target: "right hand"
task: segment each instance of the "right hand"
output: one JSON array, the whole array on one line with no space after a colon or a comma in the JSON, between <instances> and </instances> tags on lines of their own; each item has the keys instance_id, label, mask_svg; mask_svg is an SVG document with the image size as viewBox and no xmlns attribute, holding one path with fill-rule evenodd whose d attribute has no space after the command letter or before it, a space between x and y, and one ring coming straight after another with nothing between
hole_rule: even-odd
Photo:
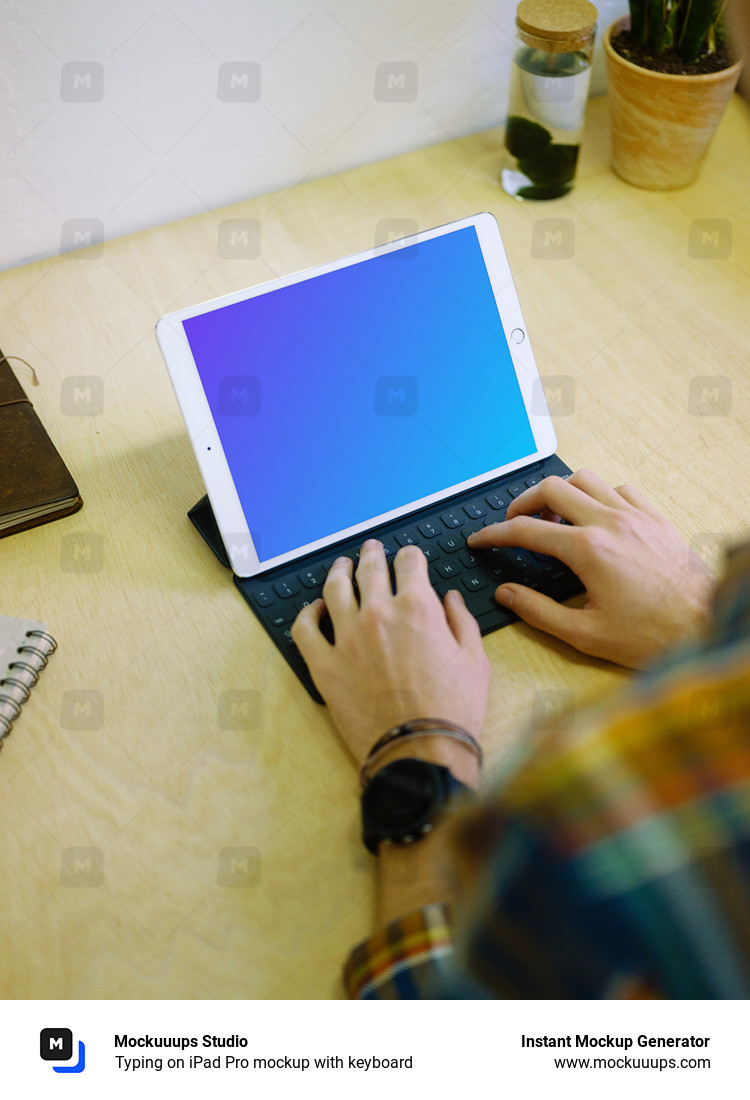
<instances>
[{"instance_id":1,"label":"right hand","mask_svg":"<svg viewBox=\"0 0 750 1100\"><path fill-rule=\"evenodd\" d=\"M518 584L503 584L496 590L496 599L530 625L558 637L585 653L632 668L642 668L670 646L695 633L706 620L715 582L711 573L690 550L675 528L632 486L611 487L592 471L580 470L565 480L553 475L521 494L508 508L506 521L480 530L467 539L472 548L519 547L556 557L576 573L586 589L586 600L582 608L569 608L542 594ZM562 517L572 526L559 524Z\"/></svg>"}]
</instances>

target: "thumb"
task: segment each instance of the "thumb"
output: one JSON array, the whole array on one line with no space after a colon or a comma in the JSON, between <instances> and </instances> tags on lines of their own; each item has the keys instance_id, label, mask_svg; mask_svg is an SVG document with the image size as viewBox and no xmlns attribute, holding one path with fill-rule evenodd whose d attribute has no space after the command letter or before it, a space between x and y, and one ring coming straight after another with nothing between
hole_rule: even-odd
<instances>
[{"instance_id":1,"label":"thumb","mask_svg":"<svg viewBox=\"0 0 750 1100\"><path fill-rule=\"evenodd\" d=\"M444 603L444 609L449 626L458 644L463 647L482 647L480 629L476 619L467 608L460 591L452 590L447 593Z\"/></svg>"},{"instance_id":2,"label":"thumb","mask_svg":"<svg viewBox=\"0 0 750 1100\"><path fill-rule=\"evenodd\" d=\"M553 599L523 585L505 584L498 587L495 592L495 597L498 603L512 611L528 625L546 632L580 649L581 633L581 610L564 607Z\"/></svg>"}]
</instances>

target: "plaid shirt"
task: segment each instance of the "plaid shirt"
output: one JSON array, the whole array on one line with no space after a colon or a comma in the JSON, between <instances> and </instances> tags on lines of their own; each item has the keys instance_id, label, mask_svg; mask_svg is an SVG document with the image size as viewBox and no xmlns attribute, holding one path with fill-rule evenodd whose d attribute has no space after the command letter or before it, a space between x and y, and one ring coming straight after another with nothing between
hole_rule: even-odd
<instances>
[{"instance_id":1,"label":"plaid shirt","mask_svg":"<svg viewBox=\"0 0 750 1100\"><path fill-rule=\"evenodd\" d=\"M445 905L432 905L393 922L351 953L345 968L345 984L351 998L746 998L750 996L750 548L742 549L717 591L712 628L704 643L675 653L658 667L634 678L622 693L581 713L556 719L553 728L533 731L454 832L451 854L460 879L470 883L454 916Z\"/></svg>"}]
</instances>

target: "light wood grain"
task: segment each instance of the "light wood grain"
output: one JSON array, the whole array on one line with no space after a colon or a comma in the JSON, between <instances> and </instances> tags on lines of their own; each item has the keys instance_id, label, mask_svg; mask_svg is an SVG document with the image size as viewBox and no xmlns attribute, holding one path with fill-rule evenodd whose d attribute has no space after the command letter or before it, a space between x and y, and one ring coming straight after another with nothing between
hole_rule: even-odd
<instances>
[{"instance_id":1,"label":"light wood grain","mask_svg":"<svg viewBox=\"0 0 750 1100\"><path fill-rule=\"evenodd\" d=\"M212 998L340 996L339 967L350 945L371 929L372 863L359 842L355 774L323 710L310 701L184 515L204 490L153 334L154 321L164 312L372 245L380 218L400 218L424 228L488 208L500 222L541 373L572 387L573 404L556 417L560 455L573 467L589 465L614 483L636 482L712 562L723 545L748 531L748 354L750 347L749 121L739 101L732 102L697 183L684 191L660 195L630 188L610 172L606 100L591 103L579 179L570 196L552 203L525 206L507 198L497 183L502 133L479 134L106 244L100 255L60 258L8 272L0 280L0 348L33 361L42 381L37 389L19 375L80 485L86 507L70 519L1 540L0 611L47 620L60 645L0 757L2 998ZM579 701L622 683L623 673L517 624L485 639L494 669L486 731L489 759L498 761L515 741L540 690L569 693ZM256 259L222 259L216 254L219 225L226 218L258 218L262 249ZM69 886L60 881L64 850L91 847L102 850L103 880L100 886ZM101 379L104 408L95 416L68 415L60 406L63 382L72 377ZM722 260L689 254L697 220L730 222L731 250ZM543 218L574 228L574 254L565 259L533 254ZM223 692L247 692L259 711L246 729L222 729L220 703ZM217 883L220 852L248 848L254 885L228 886ZM724 415L702 415L689 400L712 386L695 380L714 376L732 391ZM93 692L103 707L100 728L77 729L72 692ZM88 545L102 552L101 569L83 573L75 550Z\"/></svg>"}]
</instances>

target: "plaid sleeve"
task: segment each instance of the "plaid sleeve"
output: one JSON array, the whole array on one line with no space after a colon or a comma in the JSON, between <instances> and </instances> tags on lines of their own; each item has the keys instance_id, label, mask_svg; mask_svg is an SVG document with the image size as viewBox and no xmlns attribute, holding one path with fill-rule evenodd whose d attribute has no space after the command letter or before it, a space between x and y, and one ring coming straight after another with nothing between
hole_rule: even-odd
<instances>
[{"instance_id":1,"label":"plaid sleeve","mask_svg":"<svg viewBox=\"0 0 750 1100\"><path fill-rule=\"evenodd\" d=\"M450 938L447 911L436 905L393 923L355 950L346 967L347 988L352 997L640 998L750 998L750 550L734 559L717 595L715 619L705 644L673 655L667 663L633 679L624 692L582 712L558 716L549 728L530 732L476 809L465 815L455 834L454 868L461 883L461 919Z\"/></svg>"},{"instance_id":2,"label":"plaid sleeve","mask_svg":"<svg viewBox=\"0 0 750 1100\"><path fill-rule=\"evenodd\" d=\"M349 997L357 999L423 999L435 996L440 984L445 964L452 952L449 907L442 904L433 904L390 923L352 952L345 966L344 981Z\"/></svg>"},{"instance_id":3,"label":"plaid sleeve","mask_svg":"<svg viewBox=\"0 0 750 1100\"><path fill-rule=\"evenodd\" d=\"M514 767L501 776L455 840L455 864L470 861L480 835L495 837L481 871L462 896L463 919L454 936L454 963L448 995L514 998L628 998L745 999L750 997L750 572L747 554L744 571L734 564L717 594L716 613L707 642L671 657L669 663L633 679L623 693L583 712L560 716L549 730L530 736Z\"/></svg>"}]
</instances>

